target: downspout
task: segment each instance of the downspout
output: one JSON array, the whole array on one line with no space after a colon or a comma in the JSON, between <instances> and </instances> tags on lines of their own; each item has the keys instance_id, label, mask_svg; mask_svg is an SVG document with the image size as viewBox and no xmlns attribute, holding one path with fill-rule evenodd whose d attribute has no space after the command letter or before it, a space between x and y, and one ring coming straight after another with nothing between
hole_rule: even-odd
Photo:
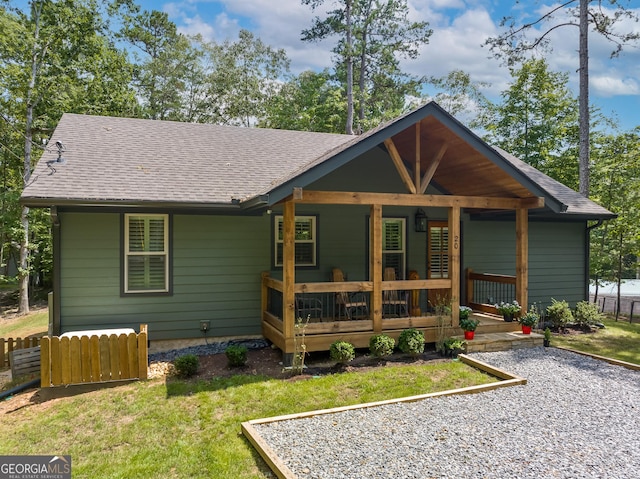
<instances>
[{"instance_id":1,"label":"downspout","mask_svg":"<svg viewBox=\"0 0 640 479\"><path fill-rule=\"evenodd\" d=\"M585 251L585 284L584 299L588 302L590 297L589 293L590 273L590 236L591 230L601 226L605 222L601 219L598 219L596 223L590 226L585 229L585 242L586 246Z\"/></svg>"},{"instance_id":2,"label":"downspout","mask_svg":"<svg viewBox=\"0 0 640 479\"><path fill-rule=\"evenodd\" d=\"M50 213L52 224L53 269L53 314L50 313L50 329L49 333L57 337L61 332L61 261L60 238L60 220L58 214L57 206L50 207Z\"/></svg>"}]
</instances>

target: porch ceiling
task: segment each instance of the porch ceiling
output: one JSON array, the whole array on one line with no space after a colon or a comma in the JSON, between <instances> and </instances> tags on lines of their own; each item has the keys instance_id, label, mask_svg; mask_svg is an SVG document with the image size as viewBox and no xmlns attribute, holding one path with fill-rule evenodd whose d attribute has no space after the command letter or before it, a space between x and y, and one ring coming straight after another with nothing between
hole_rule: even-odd
<instances>
[{"instance_id":1,"label":"porch ceiling","mask_svg":"<svg viewBox=\"0 0 640 479\"><path fill-rule=\"evenodd\" d=\"M422 178L442 147L446 145L446 149L430 183L446 193L454 195L517 198L531 198L535 196L527 188L494 162L486 155L476 149L434 116L429 116L419 121L420 135L420 174ZM391 137L408 171L414 173L417 144L416 137L416 126L413 125Z\"/></svg>"}]
</instances>

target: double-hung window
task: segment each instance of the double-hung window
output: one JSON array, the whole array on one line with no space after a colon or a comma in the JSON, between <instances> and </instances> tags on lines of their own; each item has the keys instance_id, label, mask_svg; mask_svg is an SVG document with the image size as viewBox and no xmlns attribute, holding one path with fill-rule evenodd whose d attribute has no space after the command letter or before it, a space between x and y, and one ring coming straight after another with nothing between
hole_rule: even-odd
<instances>
[{"instance_id":1,"label":"double-hung window","mask_svg":"<svg viewBox=\"0 0 640 479\"><path fill-rule=\"evenodd\" d=\"M382 235L383 249L382 254L383 270L388 267L393 267L396 273L397 279L405 279L406 249L406 218L382 218Z\"/></svg>"},{"instance_id":2,"label":"double-hung window","mask_svg":"<svg viewBox=\"0 0 640 479\"><path fill-rule=\"evenodd\" d=\"M125 214L124 221L124 293L169 293L169 216L165 214Z\"/></svg>"},{"instance_id":3,"label":"double-hung window","mask_svg":"<svg viewBox=\"0 0 640 479\"><path fill-rule=\"evenodd\" d=\"M317 262L317 216L296 216L294 230L295 254L295 265L311 267L316 266ZM279 267L283 266L284 227L282 215L275 216L275 242L275 266Z\"/></svg>"}]
</instances>

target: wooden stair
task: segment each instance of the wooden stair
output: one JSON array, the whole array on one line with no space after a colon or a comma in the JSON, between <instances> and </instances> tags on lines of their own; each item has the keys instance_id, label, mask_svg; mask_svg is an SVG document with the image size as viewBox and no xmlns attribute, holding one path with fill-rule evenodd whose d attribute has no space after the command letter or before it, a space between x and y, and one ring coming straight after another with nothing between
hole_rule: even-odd
<instances>
[{"instance_id":1,"label":"wooden stair","mask_svg":"<svg viewBox=\"0 0 640 479\"><path fill-rule=\"evenodd\" d=\"M479 334L476 332L473 340L467 340L466 345L466 353L479 352L493 352L542 346L544 338L542 334L533 333L525 335L520 331L514 331L512 332L484 333Z\"/></svg>"}]
</instances>

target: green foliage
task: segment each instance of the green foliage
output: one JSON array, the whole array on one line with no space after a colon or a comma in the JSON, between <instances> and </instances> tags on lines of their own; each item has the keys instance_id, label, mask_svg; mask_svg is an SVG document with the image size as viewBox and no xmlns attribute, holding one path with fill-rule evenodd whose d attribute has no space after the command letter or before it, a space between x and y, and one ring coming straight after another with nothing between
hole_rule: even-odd
<instances>
[{"instance_id":1,"label":"green foliage","mask_svg":"<svg viewBox=\"0 0 640 479\"><path fill-rule=\"evenodd\" d=\"M420 331L414 328L412 328L403 330L399 336L398 343L399 349L404 353L414 355L418 355L424 353L425 341L424 334Z\"/></svg>"},{"instance_id":2,"label":"green foliage","mask_svg":"<svg viewBox=\"0 0 640 479\"><path fill-rule=\"evenodd\" d=\"M227 356L229 366L236 367L240 367L245 365L247 361L248 357L248 350L245 346L239 345L231 345L226 348L225 352L226 358Z\"/></svg>"},{"instance_id":3,"label":"green foliage","mask_svg":"<svg viewBox=\"0 0 640 479\"><path fill-rule=\"evenodd\" d=\"M585 301L581 301L576 304L574 319L576 324L581 327L586 328L590 326L603 320L603 316L599 313L597 304Z\"/></svg>"},{"instance_id":4,"label":"green foliage","mask_svg":"<svg viewBox=\"0 0 640 479\"><path fill-rule=\"evenodd\" d=\"M345 341L336 341L330 345L329 354L330 352L330 358L337 363L341 364L345 364L351 361L355 358L355 350L354 345L350 343Z\"/></svg>"},{"instance_id":5,"label":"green foliage","mask_svg":"<svg viewBox=\"0 0 640 479\"><path fill-rule=\"evenodd\" d=\"M569 323L573 321L573 316L566 300L558 301L552 298L552 304L548 306L546 310L548 319L550 320L553 328L557 330L564 328Z\"/></svg>"},{"instance_id":6,"label":"green foliage","mask_svg":"<svg viewBox=\"0 0 640 479\"><path fill-rule=\"evenodd\" d=\"M521 311L521 307L515 299L514 301L505 303L505 301L495 305L496 309L497 309L498 313L505 315L512 315L512 316L517 314Z\"/></svg>"},{"instance_id":7,"label":"green foliage","mask_svg":"<svg viewBox=\"0 0 640 479\"><path fill-rule=\"evenodd\" d=\"M394 339L384 334L379 334L371 337L369 343L369 347L371 354L375 357L381 358L392 355L394 349L395 343Z\"/></svg>"},{"instance_id":8,"label":"green foliage","mask_svg":"<svg viewBox=\"0 0 640 479\"><path fill-rule=\"evenodd\" d=\"M549 342L550 340L551 342L552 335L551 331L549 327L546 327L544 331L544 340Z\"/></svg>"},{"instance_id":9,"label":"green foliage","mask_svg":"<svg viewBox=\"0 0 640 479\"><path fill-rule=\"evenodd\" d=\"M472 318L463 318L465 319L460 319L459 324L461 329L465 331L475 331L479 323L479 320Z\"/></svg>"},{"instance_id":10,"label":"green foliage","mask_svg":"<svg viewBox=\"0 0 640 479\"><path fill-rule=\"evenodd\" d=\"M184 378L188 378L194 376L197 372L199 364L199 358L194 354L187 354L182 356L177 357L174 361L174 365L176 369L178 376Z\"/></svg>"},{"instance_id":11,"label":"green foliage","mask_svg":"<svg viewBox=\"0 0 640 479\"><path fill-rule=\"evenodd\" d=\"M533 326L537 323L539 319L539 315L534 311L528 311L527 313L523 315L518 319L519 323L525 326Z\"/></svg>"},{"instance_id":12,"label":"green foliage","mask_svg":"<svg viewBox=\"0 0 640 479\"><path fill-rule=\"evenodd\" d=\"M446 351L461 350L465 348L466 342L465 340L454 338L447 338L444 342L444 347Z\"/></svg>"},{"instance_id":13,"label":"green foliage","mask_svg":"<svg viewBox=\"0 0 640 479\"><path fill-rule=\"evenodd\" d=\"M469 318L470 313L471 315L472 310L470 307L466 306L460 306L459 313L459 317L460 319L464 319Z\"/></svg>"}]
</instances>

